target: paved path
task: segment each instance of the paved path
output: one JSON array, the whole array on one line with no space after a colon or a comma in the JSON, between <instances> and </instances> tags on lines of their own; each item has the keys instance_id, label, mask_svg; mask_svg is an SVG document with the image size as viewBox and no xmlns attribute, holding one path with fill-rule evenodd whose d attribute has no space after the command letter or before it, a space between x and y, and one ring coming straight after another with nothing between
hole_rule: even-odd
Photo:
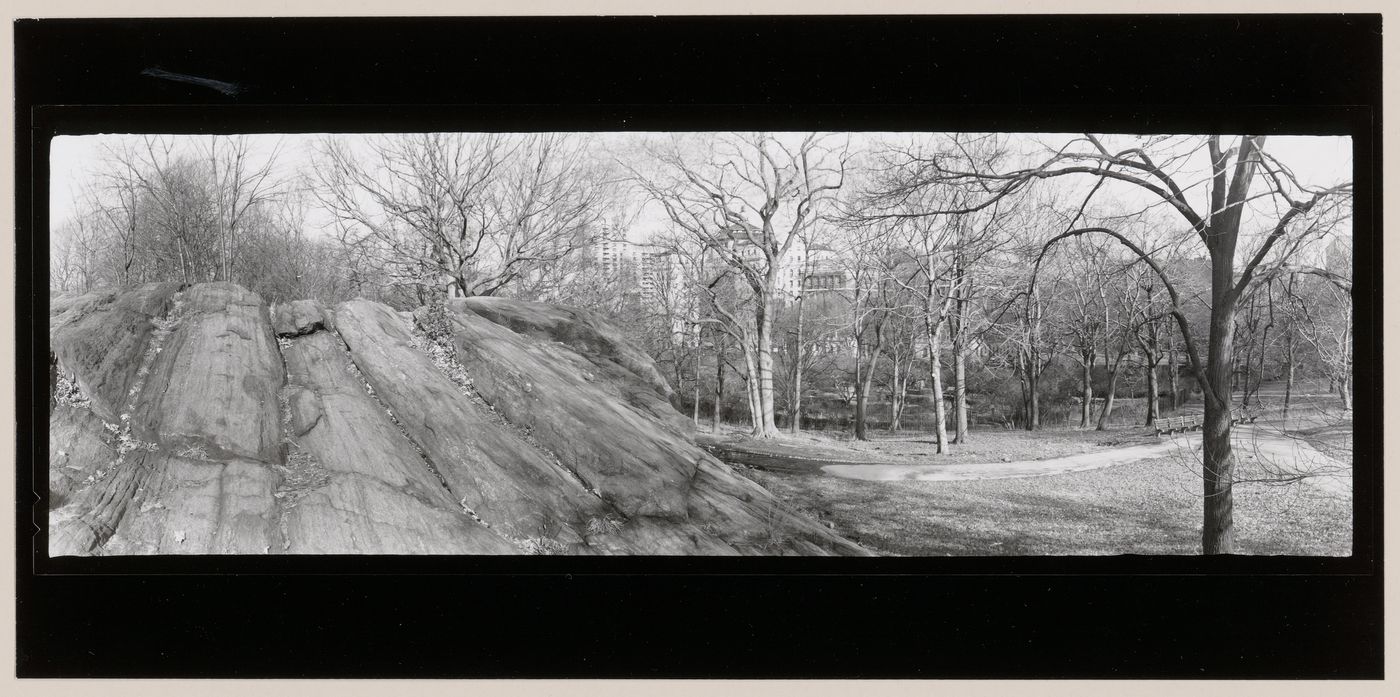
<instances>
[{"instance_id":1,"label":"paved path","mask_svg":"<svg viewBox=\"0 0 1400 697\"><path fill-rule=\"evenodd\" d=\"M1177 454L1198 458L1202 443L1198 432L1164 438L1161 442L1049 459L1011 462L967 464L831 464L820 467L821 471L832 476L871 481L955 481L1044 476L1091 470ZM1241 477L1261 476L1271 478L1299 475L1303 482L1334 495L1349 495L1352 490L1351 467L1319 451L1306 441L1266 427L1238 426L1234 429L1236 458L1243 461L1237 469Z\"/></svg>"},{"instance_id":2,"label":"paved path","mask_svg":"<svg viewBox=\"0 0 1400 697\"><path fill-rule=\"evenodd\" d=\"M782 471L819 471L830 476L869 481L957 481L1045 476L1098 469L1177 454L1199 463L1201 446L1200 434L1196 432L1164 437L1158 442L1047 459L1010 462L944 464L934 463L920 464L848 461L826 456L822 453L805 454L766 452L749 450L735 443L710 443L709 448L724 460ZM1351 466L1326 455L1301 438L1290 436L1266 425L1242 425L1235 428L1236 456L1240 461L1239 472L1241 477L1307 475L1300 480L1331 494L1349 495L1352 490Z\"/></svg>"},{"instance_id":3,"label":"paved path","mask_svg":"<svg viewBox=\"0 0 1400 697\"><path fill-rule=\"evenodd\" d=\"M1238 458L1250 458L1262 463L1263 468L1268 472L1286 475L1291 474L1306 475L1300 480L1328 493L1338 495L1349 495L1352 491L1352 468L1350 464L1341 462L1318 450L1304 439L1286 434L1266 426L1253 426L1237 429L1235 451Z\"/></svg>"},{"instance_id":4,"label":"paved path","mask_svg":"<svg viewBox=\"0 0 1400 697\"><path fill-rule=\"evenodd\" d=\"M1186 447L1200 449L1199 438L1164 438L1161 442L1049 459L1024 461L969 464L834 464L820 467L824 473L843 478L877 481L949 481L991 479L1043 476L1090 470L1165 456Z\"/></svg>"}]
</instances>

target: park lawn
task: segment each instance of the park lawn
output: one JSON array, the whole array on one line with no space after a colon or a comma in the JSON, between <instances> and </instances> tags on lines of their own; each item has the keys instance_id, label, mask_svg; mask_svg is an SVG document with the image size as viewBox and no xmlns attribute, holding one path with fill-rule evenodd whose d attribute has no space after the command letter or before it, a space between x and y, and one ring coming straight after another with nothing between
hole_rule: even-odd
<instances>
[{"instance_id":1,"label":"park lawn","mask_svg":"<svg viewBox=\"0 0 1400 697\"><path fill-rule=\"evenodd\" d=\"M1070 456L1098 450L1157 441L1149 428L1107 431L1064 429L1034 431L991 429L972 430L968 444L949 444L947 453L937 456L934 437L930 434L884 433L872 434L869 441L852 440L847 432L803 432L795 435L784 433L770 439L756 441L737 429L728 429L716 437L702 432L696 437L700 443L730 444L757 452L836 461L960 464L1038 460ZM791 463L794 468L807 469L802 463Z\"/></svg>"},{"instance_id":2,"label":"park lawn","mask_svg":"<svg viewBox=\"0 0 1400 697\"><path fill-rule=\"evenodd\" d=\"M1022 555L1199 554L1201 517L1200 477L1190 464L1171 457L1082 472L1027 478L965 481L857 481L812 473L747 470L743 472L797 509L830 525L836 531L878 553L915 556ZM1330 556L1347 556L1352 552L1351 498L1327 494L1304 482L1289 485L1241 484L1235 488L1236 549L1240 554Z\"/></svg>"}]
</instances>

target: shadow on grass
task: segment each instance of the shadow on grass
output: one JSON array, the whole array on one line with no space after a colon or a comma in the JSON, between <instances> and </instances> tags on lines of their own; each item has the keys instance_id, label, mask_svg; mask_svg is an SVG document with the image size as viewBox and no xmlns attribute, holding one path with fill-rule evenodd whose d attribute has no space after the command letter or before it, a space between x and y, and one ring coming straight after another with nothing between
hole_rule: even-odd
<instances>
[{"instance_id":1,"label":"shadow on grass","mask_svg":"<svg viewBox=\"0 0 1400 697\"><path fill-rule=\"evenodd\" d=\"M745 472L788 502L814 512L842 535L885 554L922 556L1013 555L1199 554L1201 509L1198 475L1169 460L1153 460L1099 470L1044 477L952 482L869 482L793 472ZM1236 535L1241 554L1347 555L1351 549L1350 502L1319 495L1314 489L1303 486L1238 488L1236 494Z\"/></svg>"}]
</instances>

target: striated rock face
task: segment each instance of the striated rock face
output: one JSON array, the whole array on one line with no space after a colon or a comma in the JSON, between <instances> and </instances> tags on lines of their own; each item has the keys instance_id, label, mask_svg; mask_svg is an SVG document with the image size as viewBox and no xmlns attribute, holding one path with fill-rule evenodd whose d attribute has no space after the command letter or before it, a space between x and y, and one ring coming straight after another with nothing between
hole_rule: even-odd
<instances>
[{"instance_id":1,"label":"striated rock face","mask_svg":"<svg viewBox=\"0 0 1400 697\"><path fill-rule=\"evenodd\" d=\"M571 347L543 339L543 332L518 333L469 310L452 313L453 345L459 360L470 367L476 390L514 424L531 431L535 438L559 457L588 486L628 516L685 517L691 485L702 457L691 442L676 433L676 424L667 423L672 429L659 429L656 413L664 409L678 417L664 422L685 421L646 383L647 378L612 363L607 374Z\"/></svg>"},{"instance_id":2,"label":"striated rock face","mask_svg":"<svg viewBox=\"0 0 1400 697\"><path fill-rule=\"evenodd\" d=\"M451 301L459 309L463 307L517 333L533 339L557 342L573 349L576 354L606 373L613 374L620 370L629 372L665 398L670 396L673 390L647 353L634 346L617 330L587 311L540 303L524 302L492 297L476 297Z\"/></svg>"},{"instance_id":3,"label":"striated rock face","mask_svg":"<svg viewBox=\"0 0 1400 697\"><path fill-rule=\"evenodd\" d=\"M689 422L668 404L671 389L646 355L588 312L486 297L453 302L446 318L416 314L423 326L448 327L448 335L421 331L413 315L360 299L329 308L308 299L269 307L258 296L228 282L186 286L158 284L51 299L51 350L55 360L50 428L50 555L139 554L865 554L863 550L777 502L772 495L695 446Z\"/></svg>"},{"instance_id":4,"label":"striated rock face","mask_svg":"<svg viewBox=\"0 0 1400 697\"><path fill-rule=\"evenodd\" d=\"M176 304L174 320L177 324L167 346L158 347L149 379L132 414L133 429L142 440L162 443L175 449L196 448L215 456L238 456L269 463L277 462L279 431L276 395L284 380L282 361L270 328L266 307L258 296L230 283L207 283L186 290Z\"/></svg>"},{"instance_id":5,"label":"striated rock face","mask_svg":"<svg viewBox=\"0 0 1400 697\"><path fill-rule=\"evenodd\" d=\"M509 541L469 517L429 467L416 446L366 390L343 342L333 334L324 331L292 340L286 349L289 467L303 472L302 494L291 490L285 499L287 552L338 553L360 548L391 554L510 554L516 551Z\"/></svg>"},{"instance_id":6,"label":"striated rock face","mask_svg":"<svg viewBox=\"0 0 1400 697\"><path fill-rule=\"evenodd\" d=\"M76 379L83 392L91 401L90 409L106 421L117 421L119 407L125 402L141 363L141 358L155 327L152 320L168 312L171 298L180 285L171 283L156 283L136 287L127 292L98 291L61 302L54 307L62 311L50 316L50 344L57 359Z\"/></svg>"}]
</instances>

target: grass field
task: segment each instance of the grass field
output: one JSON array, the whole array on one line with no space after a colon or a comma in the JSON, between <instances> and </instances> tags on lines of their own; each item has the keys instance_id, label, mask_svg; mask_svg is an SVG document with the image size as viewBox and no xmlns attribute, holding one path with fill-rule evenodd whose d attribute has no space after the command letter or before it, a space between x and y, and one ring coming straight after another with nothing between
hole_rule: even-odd
<instances>
[{"instance_id":1,"label":"grass field","mask_svg":"<svg viewBox=\"0 0 1400 697\"><path fill-rule=\"evenodd\" d=\"M1168 457L1085 472L1040 477L952 482L859 481L807 473L745 470L748 475L800 510L831 524L834 529L868 548L885 554L927 556L1000 555L1197 554L1200 549L1201 479L1186 463ZM1328 495L1303 482L1284 486L1245 484L1235 488L1236 537L1239 554L1343 556L1351 554L1351 498Z\"/></svg>"},{"instance_id":2,"label":"grass field","mask_svg":"<svg viewBox=\"0 0 1400 697\"><path fill-rule=\"evenodd\" d=\"M957 481L861 481L822 474L819 462L770 458L762 468L740 470L794 507L873 551L885 554L927 556L1008 555L1199 554L1202 510L1201 462L1184 454L1085 471L1030 477ZM935 456L930 434L878 434L865 443L836 432L805 433L762 441L747 439L735 428L699 440L779 455L864 462L973 464L1046 459L1157 441L1150 430L1137 425L1102 431L1063 428L1034 431L974 428L966 445L953 446L950 454ZM1343 493L1305 481L1288 483L1238 483L1234 489L1234 515L1237 553L1258 555L1348 556L1352 547L1352 498L1349 485ZM1319 389L1317 394L1302 394L1288 423L1267 415L1259 423L1285 429L1332 458L1351 463L1352 421L1335 409L1331 396ZM1261 462L1237 444L1239 478L1255 478Z\"/></svg>"},{"instance_id":3,"label":"grass field","mask_svg":"<svg viewBox=\"0 0 1400 697\"><path fill-rule=\"evenodd\" d=\"M1129 431L1059 430L1029 431L996 429L974 430L967 444L949 445L949 452L936 456L935 440L931 434L872 434L870 441L857 441L843 435L828 432L784 434L770 440L756 441L745 438L746 430L728 428L713 436L702 432L697 438L700 443L723 446L727 443L738 444L751 451L793 456L819 456L834 461L851 461L902 463L935 461L944 464L957 464L1047 459L1155 441L1151 433L1141 429ZM800 472L816 469L803 461L793 461L792 468Z\"/></svg>"}]
</instances>

